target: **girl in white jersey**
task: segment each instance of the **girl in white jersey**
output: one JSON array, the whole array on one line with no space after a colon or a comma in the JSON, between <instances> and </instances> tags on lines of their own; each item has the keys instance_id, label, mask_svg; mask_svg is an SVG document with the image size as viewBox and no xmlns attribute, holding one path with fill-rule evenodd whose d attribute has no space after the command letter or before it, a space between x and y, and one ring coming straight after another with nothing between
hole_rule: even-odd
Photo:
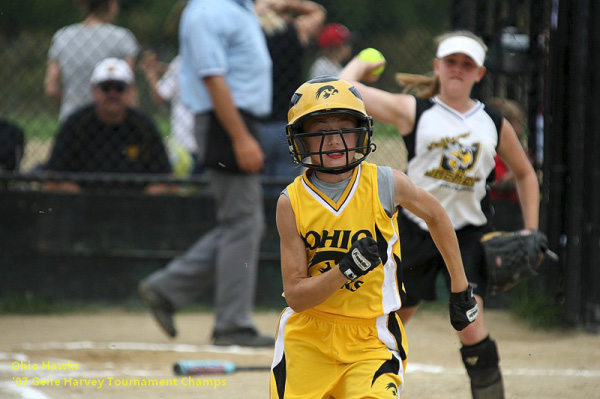
<instances>
[{"instance_id":1,"label":"girl in white jersey","mask_svg":"<svg viewBox=\"0 0 600 399\"><path fill-rule=\"evenodd\" d=\"M487 283L480 237L490 229L491 210L487 182L494 169L496 152L505 162L514 174L524 218L524 228L538 229L539 187L535 173L511 125L497 110L471 98L472 87L485 75L484 59L487 48L481 39L466 30L443 34L437 39L438 47L433 63L434 73L432 77L398 74L398 81L408 89L414 89L418 97L407 94L394 94L354 82L365 103L368 113L376 119L395 125L404 138L408 149L407 175L419 186L433 194L442 204L449 215L458 237L466 273L481 310L486 296ZM402 269L408 300L398 312L403 322L407 322L416 311L420 300L435 300L435 282L437 274L442 271L443 263L423 222L407 210L402 210L398 220L402 246ZM471 381L473 399L502 399L504 395L496 342L491 339L481 313L476 322L458 333L462 346L461 350L462 358ZM352 81L374 81L370 72L383 64L365 62L356 57L340 72L340 77Z\"/></svg>"}]
</instances>

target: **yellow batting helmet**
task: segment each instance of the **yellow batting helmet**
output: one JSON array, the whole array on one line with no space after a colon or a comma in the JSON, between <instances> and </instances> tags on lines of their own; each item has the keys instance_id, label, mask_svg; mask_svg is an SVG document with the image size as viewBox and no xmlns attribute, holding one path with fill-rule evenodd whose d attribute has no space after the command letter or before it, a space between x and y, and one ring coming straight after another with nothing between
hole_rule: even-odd
<instances>
[{"instance_id":1,"label":"yellow batting helmet","mask_svg":"<svg viewBox=\"0 0 600 399\"><path fill-rule=\"evenodd\" d=\"M288 124L286 128L286 135L290 151L295 162L308 168L328 173L342 173L353 168L363 161L369 153L375 149L375 145L370 143L373 132L373 119L367 115L364 103L357 89L347 81L331 76L323 76L308 81L298 88L291 99L288 115ZM309 152L304 142L305 137L321 135L323 140L327 135L357 133L356 147L348 148L346 145L346 165L342 167L324 167L322 160L323 152ZM320 115L338 114L345 113L350 114L357 118L358 124L357 128L331 131L323 131L316 133L309 133L303 132L303 123L309 118ZM321 165L316 165L309 162L312 155L319 155L321 159ZM354 159L349 159L349 154L353 150L355 154Z\"/></svg>"}]
</instances>

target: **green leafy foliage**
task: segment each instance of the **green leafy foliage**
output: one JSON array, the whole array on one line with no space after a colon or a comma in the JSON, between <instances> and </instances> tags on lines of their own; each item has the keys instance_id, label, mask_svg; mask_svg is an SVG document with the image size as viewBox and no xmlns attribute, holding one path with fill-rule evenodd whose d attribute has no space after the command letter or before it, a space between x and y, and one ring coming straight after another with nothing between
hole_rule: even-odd
<instances>
[{"instance_id":1,"label":"green leafy foliage","mask_svg":"<svg viewBox=\"0 0 600 399\"><path fill-rule=\"evenodd\" d=\"M526 323L532 328L537 329L549 329L561 324L561 318L564 310L560 303L549 293L547 289L539 287L535 280L529 280L514 287L508 292L510 300L510 309L513 314Z\"/></svg>"},{"instance_id":2,"label":"green leafy foliage","mask_svg":"<svg viewBox=\"0 0 600 399\"><path fill-rule=\"evenodd\" d=\"M0 299L0 314L45 314L54 312L59 310L48 301L47 301L35 296L31 291L27 291L23 292L13 292L4 294Z\"/></svg>"}]
</instances>

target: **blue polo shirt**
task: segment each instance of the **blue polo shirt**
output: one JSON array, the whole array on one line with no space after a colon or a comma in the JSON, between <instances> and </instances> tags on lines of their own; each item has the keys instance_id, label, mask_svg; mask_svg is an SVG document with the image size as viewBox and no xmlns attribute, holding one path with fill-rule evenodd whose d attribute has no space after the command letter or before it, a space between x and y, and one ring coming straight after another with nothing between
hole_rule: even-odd
<instances>
[{"instance_id":1,"label":"blue polo shirt","mask_svg":"<svg viewBox=\"0 0 600 399\"><path fill-rule=\"evenodd\" d=\"M182 100L194 113L203 113L213 109L212 100L202 81L203 77L216 76L224 76L229 87L236 106L257 116L265 116L271 112L272 94L272 65L265 38L251 0L191 0L182 15L179 32L181 61L180 82Z\"/></svg>"}]
</instances>

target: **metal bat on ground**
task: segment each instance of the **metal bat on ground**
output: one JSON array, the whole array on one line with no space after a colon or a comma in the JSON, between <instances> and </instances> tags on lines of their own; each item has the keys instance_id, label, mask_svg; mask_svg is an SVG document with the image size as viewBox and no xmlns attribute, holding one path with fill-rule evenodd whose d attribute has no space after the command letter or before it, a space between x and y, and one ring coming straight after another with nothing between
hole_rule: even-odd
<instances>
[{"instance_id":1,"label":"metal bat on ground","mask_svg":"<svg viewBox=\"0 0 600 399\"><path fill-rule=\"evenodd\" d=\"M176 375L187 375L210 374L229 374L240 371L269 371L271 367L269 366L261 366L257 365L251 366L241 366L229 361L213 360L182 360L174 363L173 370Z\"/></svg>"}]
</instances>

